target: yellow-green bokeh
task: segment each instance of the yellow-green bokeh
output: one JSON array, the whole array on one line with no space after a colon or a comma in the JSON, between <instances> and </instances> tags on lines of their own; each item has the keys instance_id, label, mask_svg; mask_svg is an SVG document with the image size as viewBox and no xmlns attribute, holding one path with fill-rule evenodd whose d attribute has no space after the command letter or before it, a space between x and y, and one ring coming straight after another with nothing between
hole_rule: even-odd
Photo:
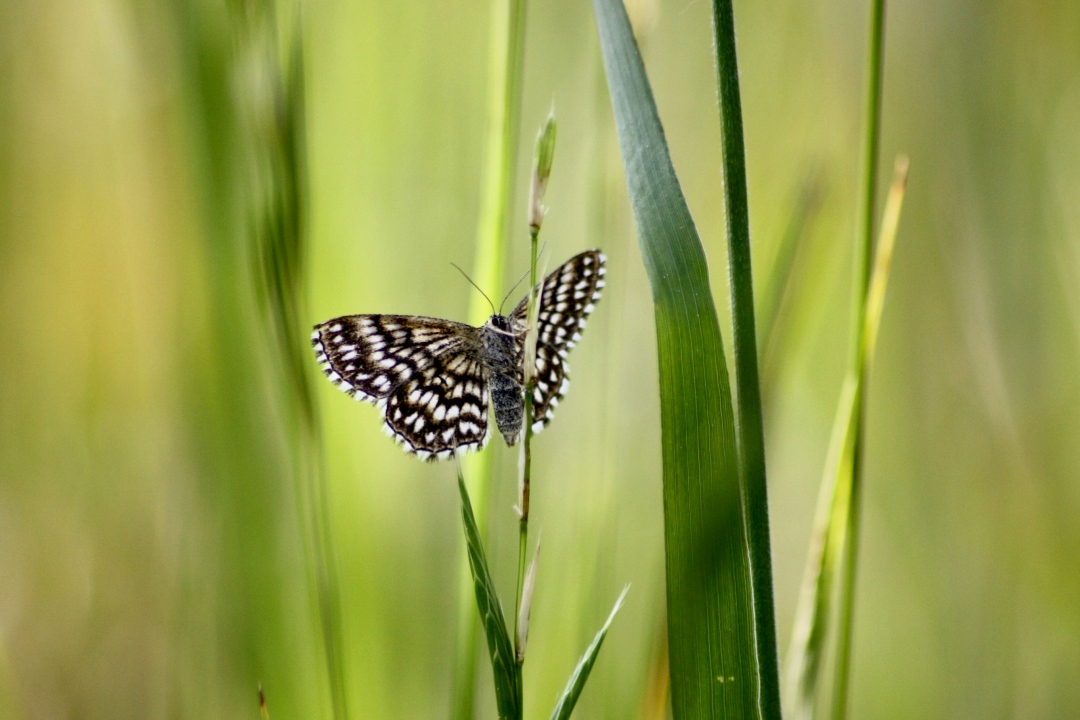
<instances>
[{"instance_id":1,"label":"yellow-green bokeh","mask_svg":"<svg viewBox=\"0 0 1080 720\"><path fill-rule=\"evenodd\" d=\"M256 685L264 684L272 718L328 716L322 659L270 339L260 319L241 188L246 172L234 105L244 94L226 68L233 44L225 1L0 1L0 718L256 718ZM852 709L856 717L1073 717L1080 713L1080 450L1080 7L1071 2L896 3L888 5L882 159L886 174L896 152L911 156L911 173L870 392L863 549L858 590ZM525 676L528 717L543 717L624 584L634 583L581 701L581 717L640 718L664 607L658 409L651 305L628 211L589 2L530 2L515 221L506 285L527 269L526 190L533 135L554 100L560 132L543 235L552 266L585 247L602 246L610 259L608 291L571 359L574 385L551 427L536 440L532 527L544 536ZM466 317L471 289L448 263L470 268L479 209L490 2L304 2L310 209L308 321L359 311ZM761 293L801 187L810 177L825 193L794 267L799 275L778 319L774 362L764 370L778 632L788 637L833 412L845 367L866 17L862 2L736 4L755 267ZM453 468L409 459L380 433L377 413L322 383L312 360L323 427L343 619L342 650L351 718L443 718L449 705L461 531ZM709 2L643 2L641 44L680 179L710 256L718 307L728 305ZM515 454L496 442L488 553L505 601L512 599L516 557ZM481 717L495 717L486 659L479 670Z\"/></svg>"}]
</instances>

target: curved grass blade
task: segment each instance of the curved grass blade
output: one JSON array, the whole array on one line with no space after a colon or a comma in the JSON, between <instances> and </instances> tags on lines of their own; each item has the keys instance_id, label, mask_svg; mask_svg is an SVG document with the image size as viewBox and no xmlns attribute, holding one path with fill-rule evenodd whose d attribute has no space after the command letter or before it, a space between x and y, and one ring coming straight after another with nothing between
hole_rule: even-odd
<instances>
[{"instance_id":1,"label":"curved grass blade","mask_svg":"<svg viewBox=\"0 0 1080 720\"><path fill-rule=\"evenodd\" d=\"M845 380L836 414L816 511L814 528L793 630L785 682L785 701L788 718L808 718L812 716L819 697L820 672L828 638L828 627L834 611L834 584L844 561L844 552L851 530L847 521L850 513L855 464L854 448L857 436L860 432L859 409L873 359L906 183L908 162L901 156L896 162L894 178L883 216L881 231L861 322L863 339L856 365Z\"/></svg>"},{"instance_id":2,"label":"curved grass blade","mask_svg":"<svg viewBox=\"0 0 1080 720\"><path fill-rule=\"evenodd\" d=\"M792 302L797 293L802 273L800 272L813 226L823 204L825 196L825 182L819 173L811 173L804 178L782 236L772 265L770 269L761 294L757 317L760 338L763 394L767 405L771 385L775 383L775 371L785 310Z\"/></svg>"},{"instance_id":3,"label":"curved grass blade","mask_svg":"<svg viewBox=\"0 0 1080 720\"><path fill-rule=\"evenodd\" d=\"M564 690L552 714L552 720L569 720L573 710L588 678L613 619L620 609L629 589L629 585L624 588L605 622L579 661Z\"/></svg>"},{"instance_id":4,"label":"curved grass blade","mask_svg":"<svg viewBox=\"0 0 1080 720\"><path fill-rule=\"evenodd\" d=\"M503 613L489 569L463 476L458 463L458 480L467 553L473 577L477 605L485 631L494 677L497 705L500 720L521 720L521 677L520 668L515 661L513 648Z\"/></svg>"},{"instance_id":5,"label":"curved grass blade","mask_svg":"<svg viewBox=\"0 0 1080 720\"><path fill-rule=\"evenodd\" d=\"M672 704L675 718L749 718L758 716L758 674L755 652L748 544L740 491L732 404L721 335L710 290L706 257L673 169L651 89L621 0L593 0L631 204L654 301L659 360L664 498L665 547Z\"/></svg>"}]
</instances>

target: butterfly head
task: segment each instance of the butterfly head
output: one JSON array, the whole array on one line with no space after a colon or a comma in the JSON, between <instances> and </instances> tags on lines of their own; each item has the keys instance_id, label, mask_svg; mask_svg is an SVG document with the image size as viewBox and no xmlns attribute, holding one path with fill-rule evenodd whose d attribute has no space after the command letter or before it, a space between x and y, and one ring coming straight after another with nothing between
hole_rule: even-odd
<instances>
[{"instance_id":1,"label":"butterfly head","mask_svg":"<svg viewBox=\"0 0 1080 720\"><path fill-rule=\"evenodd\" d=\"M514 334L511 320L509 317L495 313L489 318L488 325L496 331L501 333Z\"/></svg>"}]
</instances>

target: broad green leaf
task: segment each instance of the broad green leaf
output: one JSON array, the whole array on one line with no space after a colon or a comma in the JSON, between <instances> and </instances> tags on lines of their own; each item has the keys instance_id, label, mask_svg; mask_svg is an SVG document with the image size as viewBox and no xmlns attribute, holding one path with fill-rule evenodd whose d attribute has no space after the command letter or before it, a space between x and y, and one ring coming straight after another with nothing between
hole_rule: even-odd
<instances>
[{"instance_id":1,"label":"broad green leaf","mask_svg":"<svg viewBox=\"0 0 1080 720\"><path fill-rule=\"evenodd\" d=\"M498 599L495 586L489 571L469 497L459 465L458 470L458 479L467 553L473 577L477 606L485 632L493 671L499 716L501 720L521 720L521 680L520 667L515 662L513 649L501 605Z\"/></svg>"},{"instance_id":2,"label":"broad green leaf","mask_svg":"<svg viewBox=\"0 0 1080 720\"><path fill-rule=\"evenodd\" d=\"M588 678L611 623L621 606L629 589L628 585L619 596L607 619L579 661L564 690L552 714L552 720L569 720L573 710Z\"/></svg>"},{"instance_id":3,"label":"broad green leaf","mask_svg":"<svg viewBox=\"0 0 1080 720\"><path fill-rule=\"evenodd\" d=\"M621 0L594 0L594 7L640 250L652 289L658 346L663 468L666 577L672 701L675 720L690 718L750 718L758 716L758 674L756 665L748 545L739 484L732 403L722 341L710 287L705 253L674 172L651 89Z\"/></svg>"}]
</instances>

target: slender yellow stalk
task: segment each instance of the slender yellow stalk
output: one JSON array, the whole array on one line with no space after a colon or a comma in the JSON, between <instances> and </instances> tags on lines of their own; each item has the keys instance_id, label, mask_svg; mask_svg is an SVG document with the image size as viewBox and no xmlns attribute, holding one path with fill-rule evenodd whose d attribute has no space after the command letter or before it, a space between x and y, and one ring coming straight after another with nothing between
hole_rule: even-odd
<instances>
[{"instance_id":1,"label":"slender yellow stalk","mask_svg":"<svg viewBox=\"0 0 1080 720\"><path fill-rule=\"evenodd\" d=\"M856 365L846 378L838 405L820 490L809 552L788 655L785 685L786 716L790 719L812 717L819 692L819 674L834 605L834 584L851 531L847 521L851 506L855 437L858 431L858 408L873 359L906 184L908 162L905 157L898 157L894 177L883 216L861 323L861 343Z\"/></svg>"}]
</instances>

